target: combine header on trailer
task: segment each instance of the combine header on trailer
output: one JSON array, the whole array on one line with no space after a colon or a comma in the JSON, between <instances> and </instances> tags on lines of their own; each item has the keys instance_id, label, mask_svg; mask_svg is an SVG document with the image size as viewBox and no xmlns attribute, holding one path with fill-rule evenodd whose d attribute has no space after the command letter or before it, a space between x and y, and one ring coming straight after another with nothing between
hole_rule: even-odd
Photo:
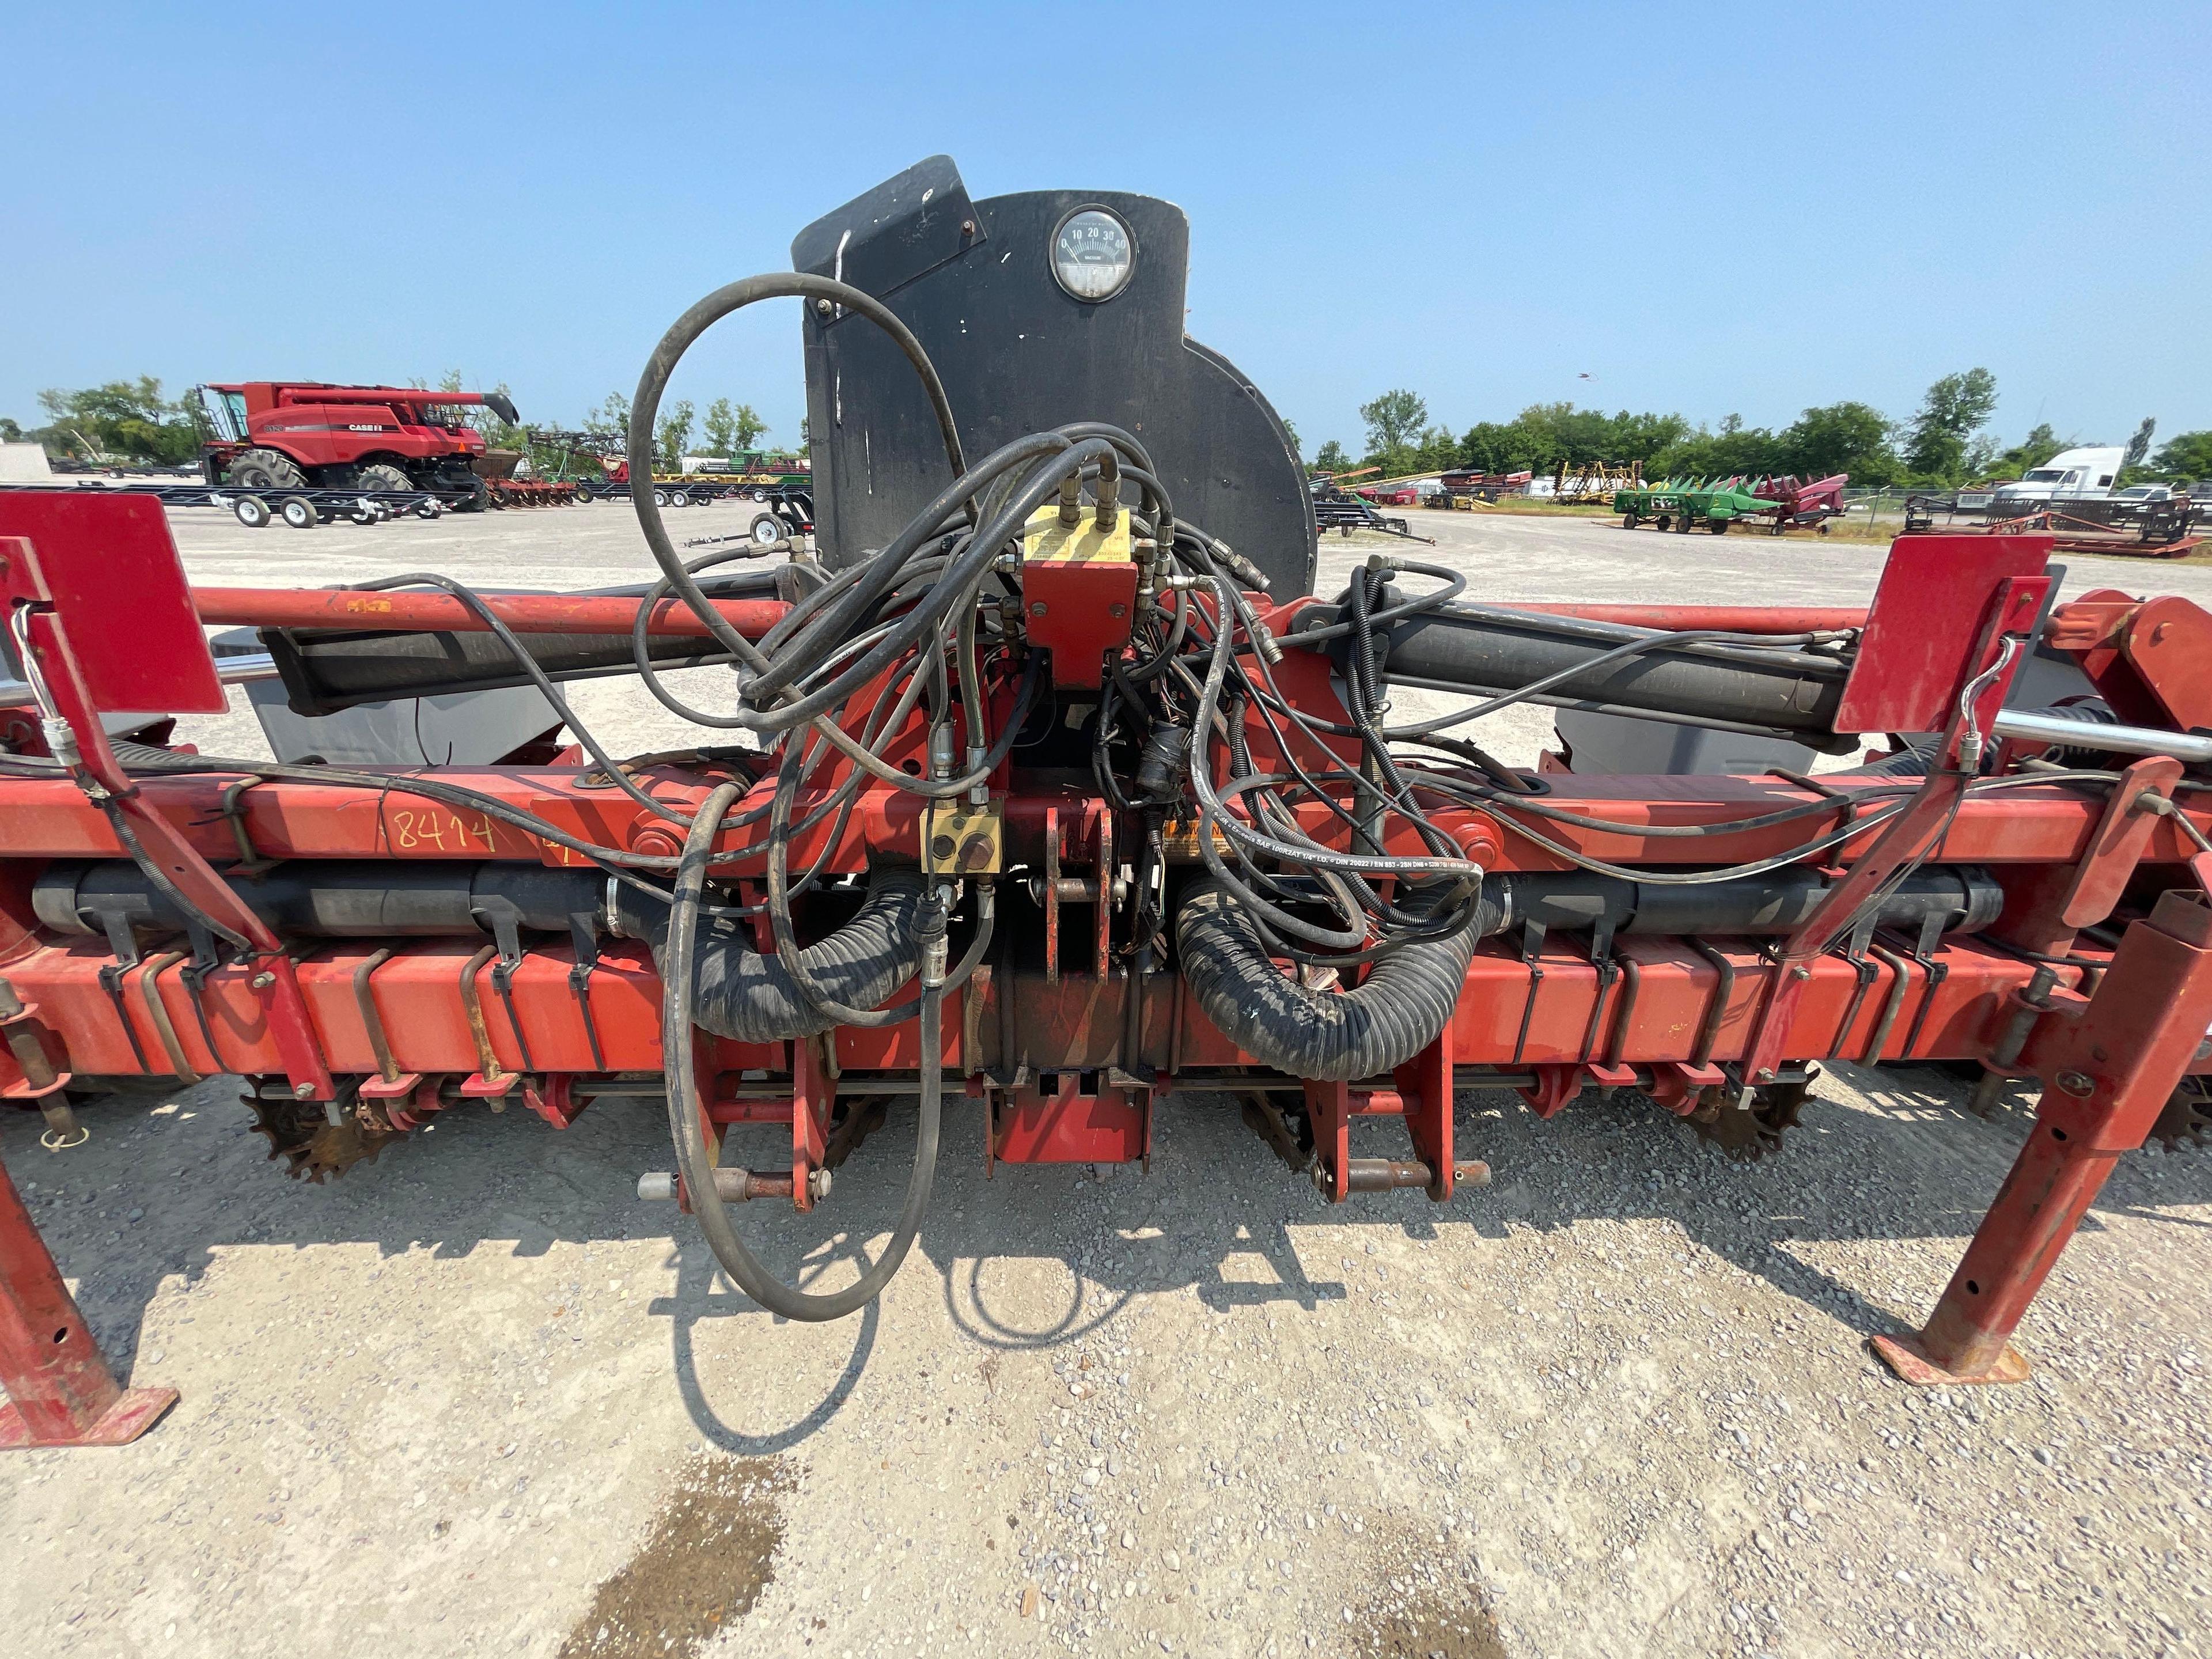
<instances>
[{"instance_id":1,"label":"combine header on trailer","mask_svg":"<svg viewBox=\"0 0 2212 1659\"><path fill-rule=\"evenodd\" d=\"M639 1193L687 1208L734 1282L776 1313L817 1321L859 1309L899 1270L925 1215L944 1141L991 1166L1149 1159L1164 1102L1243 1116L1329 1203L1407 1188L1443 1203L1488 1176L1453 1106L1462 1091L1504 1092L1548 1118L1590 1092L1635 1089L1729 1148L1762 1150L1795 1121L1824 1064L1965 1063L2041 1094L2032 1133L1924 1330L1882 1340L1883 1358L1916 1382L2015 1381L2027 1365L2007 1340L2109 1171L2200 1073L2212 1005L2210 616L2185 599L2056 596L2047 536L1913 538L1892 556L1870 611L1484 604L1465 573L1382 553L1339 592L1316 597L1313 504L1279 421L1233 365L1183 334L1186 222L1164 201L1052 191L975 201L939 157L809 228L788 272L736 282L687 312L656 349L634 398L637 474L670 373L714 321L768 299L800 301L819 494L819 556L733 573L675 548L649 495L635 501L657 580L625 595L488 596L435 576L307 591L189 587L156 503L61 494L0 498L0 595L26 677L0 757L0 1090L68 1142L107 1089L240 1075L255 1123L293 1174L320 1181L400 1144L442 1114L520 1105L503 1121L557 1133L585 1110L665 1109L672 1167L640 1172ZM260 628L298 715L535 684L577 740L554 759L439 768L279 764L111 738L104 715L222 708L204 626ZM1824 776L1538 776L1499 764L1455 729L1482 713L1528 700L1854 751L1873 733L1898 759ZM0 1180L0 1358L17 1443L114 1443L141 1431L166 1397L117 1389L13 1189ZM835 1228L832 1171L886 1120L915 1135L903 1212L870 1268L830 1292L780 1284L747 1247L732 1211L757 1200ZM564 702L568 680L627 671L703 730L696 751L611 755ZM702 660L730 665L724 695L691 708L657 677ZM1390 709L1397 684L1463 693L1458 714L1417 720ZM2028 661L2081 696L2043 711L2008 701ZM739 1165L765 1124L779 1148Z\"/></svg>"}]
</instances>

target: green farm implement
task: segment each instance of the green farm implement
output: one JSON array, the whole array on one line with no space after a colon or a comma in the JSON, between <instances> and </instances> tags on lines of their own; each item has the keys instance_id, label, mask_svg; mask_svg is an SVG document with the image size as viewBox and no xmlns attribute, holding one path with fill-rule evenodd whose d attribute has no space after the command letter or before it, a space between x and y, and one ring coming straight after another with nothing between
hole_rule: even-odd
<instances>
[{"instance_id":1,"label":"green farm implement","mask_svg":"<svg viewBox=\"0 0 2212 1659\"><path fill-rule=\"evenodd\" d=\"M1612 509L1621 515L1624 527L1632 530L1648 520L1657 529L1686 533L1701 525L1714 534L1724 533L1734 520L1772 512L1777 505L1734 482L1669 481L1615 491Z\"/></svg>"}]
</instances>

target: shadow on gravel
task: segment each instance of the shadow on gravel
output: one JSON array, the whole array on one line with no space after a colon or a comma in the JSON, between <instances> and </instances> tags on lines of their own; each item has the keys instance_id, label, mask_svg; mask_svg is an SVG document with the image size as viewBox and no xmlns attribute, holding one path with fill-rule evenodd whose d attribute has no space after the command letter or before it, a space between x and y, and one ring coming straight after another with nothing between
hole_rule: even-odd
<instances>
[{"instance_id":1,"label":"shadow on gravel","mask_svg":"<svg viewBox=\"0 0 2212 1659\"><path fill-rule=\"evenodd\" d=\"M1417 1193L1385 1194L1331 1207L1240 1126L1236 1103L1223 1095L1177 1095L1161 1109L1151 1176L1124 1169L1103 1180L1084 1165L981 1171L980 1108L950 1104L935 1200L905 1274L937 1271L947 1317L969 1339L997 1350L1044 1349L1079 1340L1139 1297L1189 1290L1215 1312L1265 1304L1293 1316L1347 1296L1344 1282L1316 1274L1311 1226L1388 1227L1419 1240L1459 1226L1498 1239L1513 1226L1565 1234L1584 1218L1671 1220L1692 1241L1864 1333L1894 1328L1901 1310L1878 1305L1791 1252L1795 1240L1965 1239L1979 1221L2032 1121L2033 1097L2008 1100L1987 1121L1966 1111L1966 1085L1932 1067L1875 1073L1839 1067L1865 1109L1813 1099L1781 1152L1749 1165L1732 1161L1639 1096L1588 1097L1547 1123L1506 1095L1462 1095L1456 1131L1461 1155L1489 1161L1494 1183L1437 1208ZM634 1196L638 1172L670 1165L659 1107L605 1102L558 1133L528 1115L450 1112L382 1158L322 1188L289 1181L268 1163L228 1079L154 1103L118 1101L88 1108L89 1143L59 1155L39 1149L35 1113L0 1117L0 1149L117 1370L131 1372L145 1306L167 1276L197 1282L219 1250L371 1243L386 1258L427 1248L441 1261L489 1249L527 1259L562 1243L673 1237L676 1285L647 1310L667 1320L678 1387L701 1435L725 1451L762 1457L797 1447L836 1416L866 1371L881 1328L875 1308L820 1335L851 1352L818 1400L777 1406L781 1427L742 1431L724 1421L712 1397L732 1398L733 1378L702 1378L695 1342L702 1319L772 1317L723 1281L690 1220ZM773 1204L748 1206L738 1224L768 1266L787 1282L849 1283L864 1244L889 1231L903 1196L913 1132L895 1118L841 1174L835 1203L803 1218ZM2194 1226L2165 1207L2212 1202L2212 1158L2186 1151L2148 1163L2124 1158L2087 1227L2112 1214ZM1403 1128L1380 1121L1355 1127L1360 1154L1396 1155ZM765 1158L781 1132L755 1127L732 1155Z\"/></svg>"}]
</instances>

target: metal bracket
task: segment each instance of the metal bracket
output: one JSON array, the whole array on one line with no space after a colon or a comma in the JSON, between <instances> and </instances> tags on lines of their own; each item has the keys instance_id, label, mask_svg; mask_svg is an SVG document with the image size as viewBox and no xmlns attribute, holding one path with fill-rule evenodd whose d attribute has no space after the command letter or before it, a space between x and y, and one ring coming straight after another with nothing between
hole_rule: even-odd
<instances>
[{"instance_id":1,"label":"metal bracket","mask_svg":"<svg viewBox=\"0 0 2212 1659\"><path fill-rule=\"evenodd\" d=\"M571 912L568 921L574 960L567 977L576 1002L596 1071L603 1073L608 1070L592 1006L589 986L592 975L600 965L596 922L591 912Z\"/></svg>"},{"instance_id":2,"label":"metal bracket","mask_svg":"<svg viewBox=\"0 0 2212 1659\"><path fill-rule=\"evenodd\" d=\"M513 995L513 975L522 961L523 951L519 932L520 912L511 901L500 898L477 900L471 907L471 915L482 925L488 925L495 937L498 959L491 969L492 985L501 1001L522 1059L522 1070L532 1073L538 1070Z\"/></svg>"}]
</instances>

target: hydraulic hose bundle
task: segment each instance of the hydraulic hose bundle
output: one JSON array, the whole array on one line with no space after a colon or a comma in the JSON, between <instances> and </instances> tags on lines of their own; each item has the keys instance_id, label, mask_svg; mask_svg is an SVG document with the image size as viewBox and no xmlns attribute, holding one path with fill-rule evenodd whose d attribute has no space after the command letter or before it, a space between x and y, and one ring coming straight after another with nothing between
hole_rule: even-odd
<instances>
[{"instance_id":1,"label":"hydraulic hose bundle","mask_svg":"<svg viewBox=\"0 0 2212 1659\"><path fill-rule=\"evenodd\" d=\"M1796 729L1819 725L1838 678L1838 635L1592 634L1457 605L1465 578L1437 565L1371 562L1332 611L1317 606L1279 641L1254 607L1260 573L1229 546L1178 518L1143 443L1115 426L1080 422L1016 439L970 463L940 380L916 339L885 306L860 290L819 276L775 274L729 285L689 310L657 346L632 401L631 473L647 477L659 402L684 352L714 321L762 300L785 296L882 328L916 370L943 436L948 481L878 553L814 580L757 641L730 624L700 582L733 553L679 554L648 491L631 498L660 574L636 613L632 665L664 707L708 730L750 732L758 748L701 752L731 773L696 811L657 794L648 773L610 754L574 717L550 674L480 598L447 578L409 575L387 585L436 584L476 612L523 675L544 690L591 757L585 787L614 789L683 835L680 855L600 845L461 785L410 777L410 790L534 834L605 873L604 902L583 907L570 890L495 895L449 881L404 897L416 912L458 930L507 905L507 925L600 925L651 942L664 981L663 1048L672 1142L684 1187L722 1267L760 1304L793 1319L837 1318L873 1297L910 1249L928 1203L941 1126L944 999L975 973L994 939L993 883L878 863L843 924L802 945L798 903L821 886L865 788L980 808L1037 711L1063 720L1024 622L1023 544L1032 518L1057 502L1060 523L1127 521L1139 598L1086 721L1091 772L1108 808L1141 821L1134 916L1121 952L1139 978L1170 948L1201 1009L1243 1050L1291 1077L1352 1082L1389 1072L1436 1041L1449 1024L1478 941L1518 917L1622 927L1695 910L1665 896L1693 888L1749 932L1814 902L1818 884L1772 873L1885 820L1912 786L1862 790L1870 805L1842 825L1821 800L1717 826L1646 827L1647 835L1695 836L1819 819L1804 842L1755 862L1724 868L1632 871L1584 856L1545 831L1548 823L1606 827L1545 801L1541 782L1508 770L1450 728L1523 700L1600 702L1665 691L1686 718ZM842 1026L880 1028L911 1021L920 1041L920 1131L904 1205L883 1256L843 1291L815 1296L775 1280L738 1238L726 1213L693 1060L698 1031L746 1043L809 1041ZM724 707L697 708L667 688L647 619L670 597L692 611L735 672ZM1470 805L1577 869L1569 877L1491 882L1441 814ZM1498 679L1498 695L1440 719L1391 723L1389 683L1400 672L1421 684ZM365 925L347 882L306 874L266 895L312 931ZM1285 646L1333 653L1344 690L1342 721L1301 708L1275 676ZM146 770L219 769L380 789L377 775L136 755ZM1881 902L1964 919L1988 908L1983 885L1901 884ZM71 889L52 900L57 915L167 915L163 895ZM1191 820L1204 878L1178 891L1164 854L1168 820ZM709 898L738 860L758 872L765 902L741 910ZM965 908L971 942L949 965L948 923ZM811 833L822 850L794 869L793 847ZM1391 584L1405 574L1437 584L1410 596ZM987 687L1012 700L996 720Z\"/></svg>"}]
</instances>

